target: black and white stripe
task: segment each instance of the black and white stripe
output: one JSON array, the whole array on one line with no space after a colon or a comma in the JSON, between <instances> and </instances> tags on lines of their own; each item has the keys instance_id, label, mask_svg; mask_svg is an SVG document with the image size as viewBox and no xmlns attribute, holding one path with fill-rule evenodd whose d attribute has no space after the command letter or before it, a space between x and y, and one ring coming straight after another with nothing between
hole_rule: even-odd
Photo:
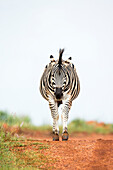
<instances>
[{"instance_id":1,"label":"black and white stripe","mask_svg":"<svg viewBox=\"0 0 113 170\"><path fill-rule=\"evenodd\" d=\"M58 108L61 103L62 105L62 113L63 129L63 133L66 129L67 131L67 124L68 116L70 108L71 108L72 102L78 95L80 91L80 84L78 76L74 64L71 63L71 57L69 57L66 61L62 59L62 54L63 56L64 49L60 49L59 52L59 59L57 60L56 61L52 55L50 57L51 62L46 66L40 81L40 91L43 97L49 102L49 106L51 111L51 113L53 120L53 132L58 133L59 133L58 122L59 115L58 114Z\"/></svg>"}]
</instances>

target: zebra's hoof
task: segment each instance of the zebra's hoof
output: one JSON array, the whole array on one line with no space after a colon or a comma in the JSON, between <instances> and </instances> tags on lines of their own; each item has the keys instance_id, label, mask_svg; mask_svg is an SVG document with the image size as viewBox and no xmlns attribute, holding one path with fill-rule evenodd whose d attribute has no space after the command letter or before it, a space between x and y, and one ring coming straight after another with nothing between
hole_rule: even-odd
<instances>
[{"instance_id":1,"label":"zebra's hoof","mask_svg":"<svg viewBox=\"0 0 113 170\"><path fill-rule=\"evenodd\" d=\"M63 132L62 137L62 141L67 141L69 137L68 132L64 131L66 132Z\"/></svg>"},{"instance_id":2,"label":"zebra's hoof","mask_svg":"<svg viewBox=\"0 0 113 170\"><path fill-rule=\"evenodd\" d=\"M59 141L59 135L58 134L54 134L53 132L53 141Z\"/></svg>"}]
</instances>

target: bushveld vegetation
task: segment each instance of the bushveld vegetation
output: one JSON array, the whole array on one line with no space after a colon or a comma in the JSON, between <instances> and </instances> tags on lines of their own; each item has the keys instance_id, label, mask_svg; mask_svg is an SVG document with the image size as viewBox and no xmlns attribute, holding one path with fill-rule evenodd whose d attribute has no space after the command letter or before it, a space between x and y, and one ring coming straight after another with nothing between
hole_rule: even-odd
<instances>
[{"instance_id":1,"label":"bushveld vegetation","mask_svg":"<svg viewBox=\"0 0 113 170\"><path fill-rule=\"evenodd\" d=\"M45 144L44 142L34 141L30 142L30 140L26 139L24 136L18 135L18 131L19 132L24 129L28 129L34 131L38 131L42 132L49 131L51 134L52 128L52 127L48 125L40 126L41 127L34 126L31 122L30 118L27 116L22 116L20 117L15 114L9 114L6 112L0 111L0 169L19 169L23 168L29 170L32 166L32 169L39 168L45 168L46 164L49 160L49 164L50 163L56 160L51 159L50 156L44 154L44 151L49 149L49 145ZM78 133L95 133L106 134L113 133L113 124L97 123L99 122L94 121L86 122L82 120L76 119L78 120L73 120L68 126L69 131L70 135L72 133L76 135ZM60 126L60 133L62 130L62 126Z\"/></svg>"},{"instance_id":2,"label":"bushveld vegetation","mask_svg":"<svg viewBox=\"0 0 113 170\"><path fill-rule=\"evenodd\" d=\"M18 127L22 129L27 128L32 130L47 131L51 131L52 129L53 128L49 125L36 126L31 123L31 119L27 116L18 116L15 114L9 114L6 112L0 111L0 127L8 128L4 126L13 127ZM77 119L74 120L68 124L68 127L69 133L79 132L94 133L106 134L113 133L113 124L108 124L102 123L104 122L99 123L96 121L91 121L87 122L83 120ZM62 126L60 126L60 131L62 131ZM13 129L12 130L13 132Z\"/></svg>"}]
</instances>

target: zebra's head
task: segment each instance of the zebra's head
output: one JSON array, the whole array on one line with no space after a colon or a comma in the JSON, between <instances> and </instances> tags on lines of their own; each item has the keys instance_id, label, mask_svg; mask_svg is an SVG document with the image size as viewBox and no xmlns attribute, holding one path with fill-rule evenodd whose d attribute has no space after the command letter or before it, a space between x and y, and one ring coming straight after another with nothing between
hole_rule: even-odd
<instances>
[{"instance_id":1,"label":"zebra's head","mask_svg":"<svg viewBox=\"0 0 113 170\"><path fill-rule=\"evenodd\" d=\"M54 93L57 100L61 100L61 99L63 95L64 89L66 85L66 84L68 81L67 82L67 77L66 72L67 74L66 68L66 64L63 63L65 63L69 60L71 60L71 58L69 58L69 59L65 61L62 58L62 54L63 56L64 49L60 49L59 52L59 59L55 61L54 57L52 55L50 56L52 68L51 71L51 84L54 90Z\"/></svg>"}]
</instances>

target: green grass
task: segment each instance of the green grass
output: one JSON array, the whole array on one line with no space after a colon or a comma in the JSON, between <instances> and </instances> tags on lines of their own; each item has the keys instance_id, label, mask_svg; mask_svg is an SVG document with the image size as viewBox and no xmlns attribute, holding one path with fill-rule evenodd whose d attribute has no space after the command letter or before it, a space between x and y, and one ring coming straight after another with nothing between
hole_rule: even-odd
<instances>
[{"instance_id":1,"label":"green grass","mask_svg":"<svg viewBox=\"0 0 113 170\"><path fill-rule=\"evenodd\" d=\"M30 126L29 124L29 129L33 130L37 130L42 132L47 131L51 132L52 130L52 126L48 125L46 125L36 126L31 124ZM28 128L28 126L23 126L23 130L25 128Z\"/></svg>"},{"instance_id":2,"label":"green grass","mask_svg":"<svg viewBox=\"0 0 113 170\"><path fill-rule=\"evenodd\" d=\"M51 158L48 156L46 156L42 153L47 149L49 149L49 145L43 143L30 141L26 141L26 139L22 141L22 139L21 138L17 138L13 137L9 132L8 134L4 132L2 128L0 130L0 170L3 169L3 170L12 169L28 169L32 168L33 169L37 169L43 167L45 167L45 163L46 163L50 162L49 158Z\"/></svg>"},{"instance_id":3,"label":"green grass","mask_svg":"<svg viewBox=\"0 0 113 170\"><path fill-rule=\"evenodd\" d=\"M51 162L49 160L49 156L46 156L42 153L47 149L49 149L49 145L43 143L37 142L33 142L31 138L31 141L27 141L27 139L21 137L17 137L13 136L11 132L4 129L3 126L5 123L8 127L8 128L13 126L16 125L19 127L20 127L21 123L24 122L23 127L22 125L21 129L27 128L31 130L43 130L41 131L51 128L48 126L40 127L40 128L33 125L32 124L30 118L26 116L21 116L21 117L8 114L7 112L0 111L0 170L19 169L29 170L30 169L39 169L43 167L44 167L45 163Z\"/></svg>"}]
</instances>

